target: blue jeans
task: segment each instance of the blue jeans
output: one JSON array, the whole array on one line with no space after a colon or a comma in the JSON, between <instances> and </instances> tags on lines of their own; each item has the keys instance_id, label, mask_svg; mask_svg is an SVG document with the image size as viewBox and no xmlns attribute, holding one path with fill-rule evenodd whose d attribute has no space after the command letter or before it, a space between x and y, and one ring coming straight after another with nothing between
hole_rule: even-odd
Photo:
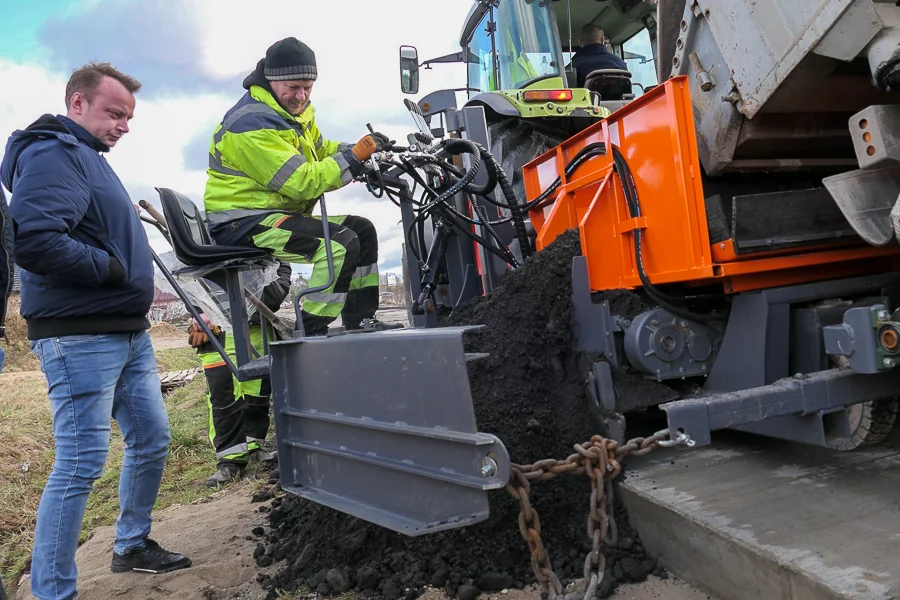
<instances>
[{"instance_id":1,"label":"blue jeans","mask_svg":"<svg viewBox=\"0 0 900 600\"><path fill-rule=\"evenodd\" d=\"M122 554L143 544L151 529L151 510L157 498L170 440L168 419L161 392L157 366L148 332L68 336L36 340L30 345L38 358L48 383L55 438L55 463L42 495L37 516L31 578L32 593L39 600L69 600L77 596L75 553L87 501L95 480L101 476L110 445L111 419L115 418L123 434L125 446L119 486L120 513L116 523L115 552Z\"/></svg>"}]
</instances>

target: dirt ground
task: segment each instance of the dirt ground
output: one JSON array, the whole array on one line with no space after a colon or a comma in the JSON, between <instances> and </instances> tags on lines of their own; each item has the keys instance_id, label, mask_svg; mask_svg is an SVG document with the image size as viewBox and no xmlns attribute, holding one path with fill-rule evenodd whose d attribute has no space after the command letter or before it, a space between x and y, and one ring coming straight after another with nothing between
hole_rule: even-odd
<instances>
[{"instance_id":1,"label":"dirt ground","mask_svg":"<svg viewBox=\"0 0 900 600\"><path fill-rule=\"evenodd\" d=\"M112 555L113 526L101 528L77 550L76 559L79 571L79 600L104 600L117 597L139 600L160 600L172 598L183 600L263 600L267 594L256 582L258 570L252 557L258 539L250 532L265 524L265 514L259 511L264 504L251 502L251 484L242 484L226 490L205 502L194 505L174 507L157 514L151 535L165 547L184 553L192 559L194 565L189 569L161 575L129 574L113 574L109 568ZM646 583L621 586L611 598L615 600L709 600L709 596L674 578L663 580L651 577ZM536 600L541 596L535 588L479 596L483 600ZM20 585L15 600L33 600L27 578ZM449 600L442 590L430 589L421 597L425 600ZM306 598L301 595L287 597Z\"/></svg>"},{"instance_id":2,"label":"dirt ground","mask_svg":"<svg viewBox=\"0 0 900 600\"><path fill-rule=\"evenodd\" d=\"M195 505L174 507L156 514L151 536L164 547L183 553L192 559L193 565L190 569L154 576L132 573L115 575L110 571L114 526L101 528L77 550L79 600L104 600L115 597L151 600L170 598L206 600L213 598L235 598L256 599L265 597L265 593L258 586L254 595L249 584L255 581L257 569L252 556L256 543L251 534L252 529L263 524L265 515L258 511L259 504L252 504L249 484L225 491L210 501ZM16 600L33 599L27 578L21 583Z\"/></svg>"},{"instance_id":3,"label":"dirt ground","mask_svg":"<svg viewBox=\"0 0 900 600\"><path fill-rule=\"evenodd\" d=\"M149 331L154 349L159 350L177 349L178 348L189 347L187 334L167 323L162 323L152 327Z\"/></svg>"}]
</instances>

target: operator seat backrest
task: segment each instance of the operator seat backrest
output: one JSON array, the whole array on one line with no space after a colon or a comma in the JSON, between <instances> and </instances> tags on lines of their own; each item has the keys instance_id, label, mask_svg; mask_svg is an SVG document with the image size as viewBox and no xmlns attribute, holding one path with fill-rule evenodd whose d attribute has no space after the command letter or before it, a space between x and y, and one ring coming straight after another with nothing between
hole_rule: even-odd
<instances>
[{"instance_id":1,"label":"operator seat backrest","mask_svg":"<svg viewBox=\"0 0 900 600\"><path fill-rule=\"evenodd\" d=\"M246 246L226 246L214 244L204 219L197 205L183 194L167 188L157 188L160 198L175 255L183 263L190 266L203 266L236 259L256 259L268 257L268 253L262 249Z\"/></svg>"},{"instance_id":2,"label":"operator seat backrest","mask_svg":"<svg viewBox=\"0 0 900 600\"><path fill-rule=\"evenodd\" d=\"M585 88L600 94L602 100L621 100L626 99L632 93L632 75L628 70L614 69L600 69L592 71L588 74L585 80Z\"/></svg>"}]
</instances>

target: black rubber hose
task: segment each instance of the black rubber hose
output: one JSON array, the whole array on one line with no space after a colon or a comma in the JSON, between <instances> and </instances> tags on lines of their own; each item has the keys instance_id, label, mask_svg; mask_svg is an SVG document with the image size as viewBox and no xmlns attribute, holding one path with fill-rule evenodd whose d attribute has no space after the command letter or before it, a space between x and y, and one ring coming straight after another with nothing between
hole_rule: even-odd
<instances>
[{"instance_id":1,"label":"black rubber hose","mask_svg":"<svg viewBox=\"0 0 900 600\"><path fill-rule=\"evenodd\" d=\"M449 154L470 153L477 151L479 156L487 167L488 182L484 187L469 183L463 189L468 192L485 197L487 201L502 208L508 209L511 213L516 236L522 249L523 257L528 257L533 253L525 224L525 215L527 211L524 204L519 204L508 178L496 158L483 146L470 140L452 139L446 144L445 149ZM505 203L489 198L488 194L495 189L498 182L504 195Z\"/></svg>"},{"instance_id":2,"label":"black rubber hose","mask_svg":"<svg viewBox=\"0 0 900 600\"><path fill-rule=\"evenodd\" d=\"M520 246L523 258L528 259L533 253L525 224L525 215L528 211L524 209L525 204L519 205L512 187L511 183L502 169L499 164L496 164L498 181L505 197L510 206L510 210L512 214L514 227Z\"/></svg>"},{"instance_id":3,"label":"black rubber hose","mask_svg":"<svg viewBox=\"0 0 900 600\"><path fill-rule=\"evenodd\" d=\"M488 251L494 254L505 261L507 260L507 257L499 250L489 243L485 239L471 231L471 230L464 222L462 223L456 220L456 216L448 211L446 214L442 215L454 224L457 228L457 229L476 242L484 247Z\"/></svg>"},{"instance_id":4,"label":"black rubber hose","mask_svg":"<svg viewBox=\"0 0 900 600\"><path fill-rule=\"evenodd\" d=\"M642 254L642 229L635 229L633 235L638 274L644 288L649 296L661 307L677 316L699 322L704 323L727 320L724 316L705 315L693 312L683 307L676 306L673 300L653 285L646 274ZM629 167L624 157L616 146L612 146L612 151L614 166L620 177L630 217L635 218L642 216L636 187Z\"/></svg>"},{"instance_id":5,"label":"black rubber hose","mask_svg":"<svg viewBox=\"0 0 900 600\"><path fill-rule=\"evenodd\" d=\"M486 162L489 155L482 146L470 140L455 138L449 139L444 147L445 152L450 155L472 154L480 158L482 162ZM488 194L493 191L497 184L497 176L495 170L487 167L486 172L488 178L487 183L483 185L479 185L472 182L466 184L463 189L467 192L479 195ZM490 160L494 161L492 155Z\"/></svg>"},{"instance_id":6,"label":"black rubber hose","mask_svg":"<svg viewBox=\"0 0 900 600\"><path fill-rule=\"evenodd\" d=\"M563 172L568 180L578 167L589 159L598 156L606 155L606 148L604 143L600 142L596 142L586 146L573 157L566 166ZM528 211L540 208L553 199L552 193L556 191L561 184L561 177L557 177L551 185L535 199L525 206Z\"/></svg>"},{"instance_id":7,"label":"black rubber hose","mask_svg":"<svg viewBox=\"0 0 900 600\"><path fill-rule=\"evenodd\" d=\"M473 204L473 208L482 221L484 227L502 250L507 257L507 262L515 268L519 268L520 265L508 248L503 244L502 240L494 228L493 228L488 219L484 207Z\"/></svg>"},{"instance_id":8,"label":"black rubber hose","mask_svg":"<svg viewBox=\"0 0 900 600\"><path fill-rule=\"evenodd\" d=\"M464 153L463 148L473 155L472 161L473 163L464 176L452 185L438 198L437 202L442 202L452 197L473 181L482 163L481 155L476 145L468 140L452 138L444 142L444 149L449 153L459 148L459 153Z\"/></svg>"},{"instance_id":9,"label":"black rubber hose","mask_svg":"<svg viewBox=\"0 0 900 600\"><path fill-rule=\"evenodd\" d=\"M443 205L449 208L452 212L465 221L474 225L481 225L483 221L473 219L459 211L448 203ZM486 221L492 226L496 226L505 224L511 222L513 217L509 216L495 221ZM475 206L473 200L473 207Z\"/></svg>"}]
</instances>

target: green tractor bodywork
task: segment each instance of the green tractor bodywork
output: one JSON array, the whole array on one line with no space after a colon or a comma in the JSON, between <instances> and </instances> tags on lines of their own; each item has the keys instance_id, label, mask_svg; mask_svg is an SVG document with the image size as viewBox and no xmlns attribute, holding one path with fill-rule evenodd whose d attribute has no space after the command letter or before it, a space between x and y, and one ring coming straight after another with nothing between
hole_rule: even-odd
<instances>
[{"instance_id":1,"label":"green tractor bodywork","mask_svg":"<svg viewBox=\"0 0 900 600\"><path fill-rule=\"evenodd\" d=\"M429 70L433 64L461 62L467 64L467 82L464 90L469 95L463 107L483 106L488 123L511 118L538 120L568 136L607 116L621 104L602 102L598 95L586 89L575 88L576 74L570 64L571 57L578 48L580 30L586 23L592 22L602 27L613 52L626 60L637 88L656 84L655 50L656 46L656 5L639 0L477 0L469 11L460 36L461 52L419 63L415 48L404 46L401 50L401 77L403 92L418 93L419 65ZM543 101L525 97L525 92L539 90L570 90L572 98L561 101ZM430 94L423 102L426 115L445 107L434 105L434 111L428 111Z\"/></svg>"}]
</instances>

